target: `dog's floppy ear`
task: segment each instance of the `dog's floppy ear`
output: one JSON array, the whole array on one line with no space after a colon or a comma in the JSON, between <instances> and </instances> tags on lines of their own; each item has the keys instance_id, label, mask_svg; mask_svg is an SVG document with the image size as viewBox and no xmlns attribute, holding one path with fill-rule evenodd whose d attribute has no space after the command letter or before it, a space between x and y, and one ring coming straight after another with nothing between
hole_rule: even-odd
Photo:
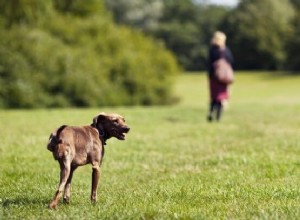
<instances>
[{"instance_id":1,"label":"dog's floppy ear","mask_svg":"<svg viewBox=\"0 0 300 220\"><path fill-rule=\"evenodd\" d=\"M103 121L106 117L106 113L103 112L101 113L95 117L93 119L93 124L95 127L98 123L99 122Z\"/></svg>"},{"instance_id":2,"label":"dog's floppy ear","mask_svg":"<svg viewBox=\"0 0 300 220\"><path fill-rule=\"evenodd\" d=\"M107 114L103 112L101 113L97 116L97 122L103 121L105 118L106 120Z\"/></svg>"}]
</instances>

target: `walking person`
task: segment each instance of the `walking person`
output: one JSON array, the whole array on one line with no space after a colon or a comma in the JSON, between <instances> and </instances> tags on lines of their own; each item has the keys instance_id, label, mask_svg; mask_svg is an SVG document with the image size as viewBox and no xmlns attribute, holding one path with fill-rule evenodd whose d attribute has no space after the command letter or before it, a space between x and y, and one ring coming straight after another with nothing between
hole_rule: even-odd
<instances>
[{"instance_id":1,"label":"walking person","mask_svg":"<svg viewBox=\"0 0 300 220\"><path fill-rule=\"evenodd\" d=\"M233 62L233 58L232 54L230 50L226 45L226 35L220 31L216 31L213 36L211 42L210 48L208 56L208 75L210 98L210 102L209 111L207 119L210 122L214 120L218 121L221 119L222 113L225 103L227 103L229 96L228 88L233 79L233 72L232 68ZM230 75L228 80L220 79L220 74Z\"/></svg>"}]
</instances>

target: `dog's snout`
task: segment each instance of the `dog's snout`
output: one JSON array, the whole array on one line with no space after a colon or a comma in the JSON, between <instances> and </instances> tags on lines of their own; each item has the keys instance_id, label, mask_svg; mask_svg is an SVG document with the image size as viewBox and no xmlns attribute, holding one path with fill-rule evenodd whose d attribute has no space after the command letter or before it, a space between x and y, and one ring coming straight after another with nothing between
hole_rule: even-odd
<instances>
[{"instance_id":1,"label":"dog's snout","mask_svg":"<svg viewBox=\"0 0 300 220\"><path fill-rule=\"evenodd\" d=\"M130 128L129 127L125 127L124 130L126 133L129 132Z\"/></svg>"}]
</instances>

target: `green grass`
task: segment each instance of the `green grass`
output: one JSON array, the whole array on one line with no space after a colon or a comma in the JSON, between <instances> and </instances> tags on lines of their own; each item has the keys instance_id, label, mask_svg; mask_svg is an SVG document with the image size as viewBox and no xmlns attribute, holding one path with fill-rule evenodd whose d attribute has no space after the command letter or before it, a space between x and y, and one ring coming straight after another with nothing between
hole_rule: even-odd
<instances>
[{"instance_id":1,"label":"green grass","mask_svg":"<svg viewBox=\"0 0 300 220\"><path fill-rule=\"evenodd\" d=\"M299 76L278 76L273 79L269 73L254 74L239 73L232 87L230 105L221 123L208 124L205 119L208 105L206 75L197 74L183 75L178 78L175 92L181 100L179 104L169 107L132 107L85 109L41 110L26 110L0 111L0 219L300 219L300 107ZM74 174L70 204L66 205L60 202L57 210L49 210L47 206L54 195L59 180L59 166L46 147L49 134L55 128L63 124L76 125L89 124L94 116L100 111L117 112L124 115L131 128L126 141L122 142L115 139L108 140L103 166L97 204L93 205L89 202L91 182L91 165L79 168Z\"/></svg>"}]
</instances>

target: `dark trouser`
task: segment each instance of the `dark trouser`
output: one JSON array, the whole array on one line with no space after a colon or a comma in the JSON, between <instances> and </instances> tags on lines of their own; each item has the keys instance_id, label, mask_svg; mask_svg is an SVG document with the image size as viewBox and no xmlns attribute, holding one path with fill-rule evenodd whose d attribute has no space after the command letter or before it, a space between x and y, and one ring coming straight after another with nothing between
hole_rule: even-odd
<instances>
[{"instance_id":1,"label":"dark trouser","mask_svg":"<svg viewBox=\"0 0 300 220\"><path fill-rule=\"evenodd\" d=\"M214 115L215 113L215 118L218 122L221 118L222 112L223 109L221 101L218 101L215 100L211 101L210 105L209 114L207 119L209 120L207 121L211 121L214 120Z\"/></svg>"}]
</instances>

